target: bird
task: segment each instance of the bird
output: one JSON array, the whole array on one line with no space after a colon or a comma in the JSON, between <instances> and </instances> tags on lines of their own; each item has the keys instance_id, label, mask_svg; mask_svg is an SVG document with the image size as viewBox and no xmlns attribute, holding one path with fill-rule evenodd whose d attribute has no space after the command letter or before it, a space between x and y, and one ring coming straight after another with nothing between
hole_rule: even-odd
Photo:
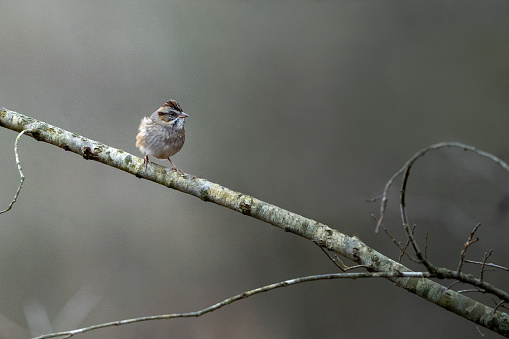
<instances>
[{"instance_id":1,"label":"bird","mask_svg":"<svg viewBox=\"0 0 509 339\"><path fill-rule=\"evenodd\" d=\"M185 131L184 126L185 120L189 115L184 113L180 105L174 100L170 100L149 116L142 119L139 128L139 132L136 137L136 146L141 152L145 154L144 159L145 170L149 162L149 155L159 159L168 159L171 164L171 170L179 171L170 158L178 152L183 147L185 140Z\"/></svg>"}]
</instances>

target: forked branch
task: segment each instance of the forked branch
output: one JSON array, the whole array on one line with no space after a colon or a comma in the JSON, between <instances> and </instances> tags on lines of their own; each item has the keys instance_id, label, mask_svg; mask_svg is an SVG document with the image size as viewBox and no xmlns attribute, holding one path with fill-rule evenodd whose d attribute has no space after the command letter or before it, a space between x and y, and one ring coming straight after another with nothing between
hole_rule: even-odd
<instances>
[{"instance_id":1,"label":"forked branch","mask_svg":"<svg viewBox=\"0 0 509 339\"><path fill-rule=\"evenodd\" d=\"M380 208L380 216L377 223L376 232L378 232L379 227L384 225L382 224L388 200L387 195L389 189L397 177L403 173L403 177L400 192L400 208L402 224L409 242L417 259L425 266L428 272L435 274L441 279L455 279L473 286L485 293L490 293L496 296L505 302L509 302L509 293L506 292L484 281L484 274L486 266L486 261L493 251L488 252L483 259L481 270L480 278L476 278L472 275L463 273L462 268L465 261L465 256L466 252L471 245L478 241L474 236L480 224L475 227L471 233L460 254L460 261L457 270L453 270L446 268L436 266L429 261L426 252L422 252L414 236L414 229L410 229L406 208L406 195L407 183L410 175L410 171L416 160L423 156L430 151L448 147L454 147L469 151L493 161L509 173L509 165L497 157L489 153L479 150L474 147L460 143L454 142L446 142L432 145L421 150L411 157L400 170L393 175L387 183L382 196ZM397 245L397 242L390 236L390 237Z\"/></svg>"}]
</instances>

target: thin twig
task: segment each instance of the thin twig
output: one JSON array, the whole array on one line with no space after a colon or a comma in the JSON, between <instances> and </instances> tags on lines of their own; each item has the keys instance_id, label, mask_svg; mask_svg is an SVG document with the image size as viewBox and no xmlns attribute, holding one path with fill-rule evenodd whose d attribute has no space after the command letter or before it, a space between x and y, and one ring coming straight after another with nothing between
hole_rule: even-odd
<instances>
[{"instance_id":1,"label":"thin twig","mask_svg":"<svg viewBox=\"0 0 509 339\"><path fill-rule=\"evenodd\" d=\"M377 224L375 229L375 233L378 233L379 228L383 220L388 200L387 195L388 191L392 184L395 179L402 173L403 173L404 167L397 172L392 176L386 184L382 195L381 201L380 212L380 216Z\"/></svg>"},{"instance_id":2,"label":"thin twig","mask_svg":"<svg viewBox=\"0 0 509 339\"><path fill-rule=\"evenodd\" d=\"M323 251L334 264L337 267L343 272L359 268L370 268L366 265L357 265L349 267L336 255L333 257L329 254L323 246L319 245L316 241L311 241L314 243ZM337 263L339 262L340 264Z\"/></svg>"},{"instance_id":3,"label":"thin twig","mask_svg":"<svg viewBox=\"0 0 509 339\"><path fill-rule=\"evenodd\" d=\"M457 280L455 281L446 288L450 289L455 285L459 283L461 283L461 281Z\"/></svg>"},{"instance_id":4,"label":"thin twig","mask_svg":"<svg viewBox=\"0 0 509 339\"><path fill-rule=\"evenodd\" d=\"M425 254L422 253L414 237L412 230L410 229L409 222L406 210L406 189L411 169L416 160L431 150L447 147L458 147L464 150L473 152L482 157L485 157L497 163L504 169L509 172L509 166L504 162L492 154L479 150L474 147L459 143L453 142L451 143L441 143L430 146L416 153L411 159L407 161L403 168L398 171L388 182L384 191L381 207L381 215L376 230L377 230L382 221L387 199L386 195L389 187L392 183L395 177L403 172L400 197L400 211L403 227L412 246L416 256L426 268L428 272L435 274L441 279L456 279L469 284L484 291L483 293L489 292L497 296L503 300L509 301L509 293L495 287L483 281L483 276L481 273L481 280L469 275L466 275L459 271L453 271L449 269L437 267L430 262ZM482 266L482 272L484 272L484 263Z\"/></svg>"},{"instance_id":5,"label":"thin twig","mask_svg":"<svg viewBox=\"0 0 509 339\"><path fill-rule=\"evenodd\" d=\"M311 241L314 243L323 251L334 264L337 267L343 272L345 272L345 269L338 264L335 260L323 247L324 246L319 245L316 241Z\"/></svg>"},{"instance_id":6,"label":"thin twig","mask_svg":"<svg viewBox=\"0 0 509 339\"><path fill-rule=\"evenodd\" d=\"M493 299L492 299L493 301L496 305L497 306L493 309L497 310L499 307L506 308L506 309L508 308L504 305L505 301L502 301L504 300L498 302L498 303Z\"/></svg>"},{"instance_id":7,"label":"thin twig","mask_svg":"<svg viewBox=\"0 0 509 339\"><path fill-rule=\"evenodd\" d=\"M142 317L111 322L100 324L73 330L54 333L39 336L33 339L43 339L59 337L67 338L96 329L146 321L155 320L178 318L198 317L232 303L241 300L259 293L270 291L279 288L306 282L330 279L341 279L376 278L399 277L419 278L424 277L429 278L434 276L427 272L375 272L371 273L365 272L363 273L346 273L328 274L309 276L288 280L258 288L242 293L222 301L199 311L186 313L161 315Z\"/></svg>"},{"instance_id":8,"label":"thin twig","mask_svg":"<svg viewBox=\"0 0 509 339\"><path fill-rule=\"evenodd\" d=\"M400 242L396 240L382 222L379 227L383 227L382 228L391 241L397 246L400 251L399 257L398 259L398 263L402 263L401 262L403 256L407 256L410 260L416 263L420 263L420 261L410 255L406 250L409 244L409 243L408 239L406 245L403 247ZM376 221L377 221L377 217L373 214L371 214L372 219ZM414 225L413 231L414 233L416 225Z\"/></svg>"},{"instance_id":9,"label":"thin twig","mask_svg":"<svg viewBox=\"0 0 509 339\"><path fill-rule=\"evenodd\" d=\"M343 264L343 270L344 272L360 268L364 268L367 269L370 267L367 265L361 265L347 266L341 259L338 255L335 255L335 258L332 260L336 260L339 261L342 266Z\"/></svg>"},{"instance_id":10,"label":"thin twig","mask_svg":"<svg viewBox=\"0 0 509 339\"><path fill-rule=\"evenodd\" d=\"M436 268L421 252L412 234L409 229L409 224L406 209L406 203L405 198L406 192L406 188L411 168L417 159L421 157L429 151L446 147L458 147L464 150L473 152L482 157L485 157L497 163L504 169L509 172L509 165L497 157L489 153L476 149L475 147L455 142L448 142L444 143L441 143L430 146L416 153L405 165L402 169L404 173L402 181L400 199L400 212L403 226L412 245L418 259L422 260L423 263L430 272L434 272Z\"/></svg>"},{"instance_id":11,"label":"thin twig","mask_svg":"<svg viewBox=\"0 0 509 339\"><path fill-rule=\"evenodd\" d=\"M388 191L396 178L404 172L404 176L401 191L401 199L404 211L405 199L406 180L408 179L409 172L414 162L425 154L430 151L448 147L454 147L475 153L482 157L488 158L501 166L505 170L509 172L509 165L497 157L487 152L482 151L472 146L457 142L445 142L441 143L438 143L425 148L416 153L406 162L404 166L397 171L389 180L386 184L381 198L380 217L375 230L377 233L384 216L388 200L387 195ZM402 217L405 221L406 216ZM405 216L406 212L404 212Z\"/></svg>"},{"instance_id":12,"label":"thin twig","mask_svg":"<svg viewBox=\"0 0 509 339\"><path fill-rule=\"evenodd\" d=\"M22 188L25 178L22 171L21 164L19 159L18 150L18 143L20 139L20 137L28 130L24 130L20 132L16 138L14 146L14 150L15 154L16 162L20 176L20 182L17 190L15 194L13 199L5 210L1 211L0 210L0 214L10 211L17 199Z\"/></svg>"},{"instance_id":13,"label":"thin twig","mask_svg":"<svg viewBox=\"0 0 509 339\"><path fill-rule=\"evenodd\" d=\"M509 271L509 268L508 268L498 265L491 263L486 263L475 261L469 260L465 260L465 263L468 263L482 265L489 267L490 267L502 270Z\"/></svg>"},{"instance_id":14,"label":"thin twig","mask_svg":"<svg viewBox=\"0 0 509 339\"><path fill-rule=\"evenodd\" d=\"M407 241L404 247L401 248L401 251L399 259L400 261L403 254L403 253L414 262L417 263L421 263L421 261L416 258L415 258L409 254L407 250L409 245L410 245L410 241L408 238ZM416 233L415 232L416 226L415 224L412 228L412 234Z\"/></svg>"},{"instance_id":15,"label":"thin twig","mask_svg":"<svg viewBox=\"0 0 509 339\"><path fill-rule=\"evenodd\" d=\"M478 241L479 239L478 237L474 239L473 238L477 230L481 225L479 222L474 228L470 234L470 235L465 244L460 254L460 259L457 270L459 272L461 272L465 259L464 259L469 246Z\"/></svg>"},{"instance_id":16,"label":"thin twig","mask_svg":"<svg viewBox=\"0 0 509 339\"><path fill-rule=\"evenodd\" d=\"M490 257L493 252L493 250L488 251L490 252L484 254L483 262L482 263L481 267L480 280L483 281L484 279L484 275L486 263L486 260Z\"/></svg>"},{"instance_id":17,"label":"thin twig","mask_svg":"<svg viewBox=\"0 0 509 339\"><path fill-rule=\"evenodd\" d=\"M478 288L476 288L474 289L458 290L457 293L467 293L476 292L484 294L487 292L485 290Z\"/></svg>"}]
</instances>

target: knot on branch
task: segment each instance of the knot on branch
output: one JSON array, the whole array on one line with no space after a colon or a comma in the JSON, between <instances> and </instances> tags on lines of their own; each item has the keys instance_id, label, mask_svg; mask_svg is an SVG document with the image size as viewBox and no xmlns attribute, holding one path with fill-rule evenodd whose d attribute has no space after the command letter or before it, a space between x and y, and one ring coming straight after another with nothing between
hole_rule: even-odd
<instances>
[{"instance_id":1,"label":"knot on branch","mask_svg":"<svg viewBox=\"0 0 509 339\"><path fill-rule=\"evenodd\" d=\"M98 160L99 158L99 156L94 152L98 149L92 149L92 148L87 146L83 148L83 158L87 160Z\"/></svg>"},{"instance_id":2,"label":"knot on branch","mask_svg":"<svg viewBox=\"0 0 509 339\"><path fill-rule=\"evenodd\" d=\"M250 196L243 196L239 204L239 208L241 213L245 215L251 216L251 212L252 202L253 198Z\"/></svg>"}]
</instances>

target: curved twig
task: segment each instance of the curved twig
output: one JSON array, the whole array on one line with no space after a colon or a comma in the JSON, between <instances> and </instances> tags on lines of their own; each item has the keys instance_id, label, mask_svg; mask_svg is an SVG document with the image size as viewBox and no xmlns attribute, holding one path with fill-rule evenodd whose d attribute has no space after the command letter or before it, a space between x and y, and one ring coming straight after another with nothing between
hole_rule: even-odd
<instances>
[{"instance_id":1,"label":"curved twig","mask_svg":"<svg viewBox=\"0 0 509 339\"><path fill-rule=\"evenodd\" d=\"M22 171L21 164L19 159L18 150L18 143L20 139L20 137L28 130L24 130L20 132L16 138L14 148L16 162L20 176L20 182L17 190L14 196L14 197L8 206L5 210L0 211L0 214L7 212L12 208L15 202L16 202L22 188L25 178L25 177Z\"/></svg>"},{"instance_id":2,"label":"curved twig","mask_svg":"<svg viewBox=\"0 0 509 339\"><path fill-rule=\"evenodd\" d=\"M484 282L482 274L480 280L474 277L461 272L461 265L458 271L443 268L433 265L421 251L410 228L406 208L406 203L405 199L406 193L406 188L411 168L417 159L425 155L427 152L447 147L454 147L469 151L493 161L509 172L509 165L497 157L487 152L482 151L472 146L456 142L445 142L435 144L425 148L413 155L397 173L393 175L386 185L383 193L381 207L381 214L377 224L376 232L382 222L387 202L387 192L396 177L403 173L403 176L400 195L400 210L402 223L408 239L414 250L416 256L422 263L427 268L428 272L436 274L442 279L456 279L481 289L497 296L502 300L509 302L509 293L495 287L488 283ZM477 229L478 225L473 231Z\"/></svg>"},{"instance_id":3,"label":"curved twig","mask_svg":"<svg viewBox=\"0 0 509 339\"><path fill-rule=\"evenodd\" d=\"M381 198L380 215L375 231L377 233L384 216L388 200L387 195L389 189L392 185L394 181L399 175L403 174L400 199L401 213L403 224L408 223L408 220L405 209L405 199L406 187L410 171L416 160L425 155L429 151L450 147L458 148L475 153L480 156L490 159L499 165L505 170L509 172L509 165L494 155L491 154L478 149L472 146L457 142L445 142L434 144L419 151L412 156L389 180L386 184Z\"/></svg>"},{"instance_id":4,"label":"curved twig","mask_svg":"<svg viewBox=\"0 0 509 339\"><path fill-rule=\"evenodd\" d=\"M178 318L198 317L223 307L232 303L260 293L265 292L306 282L330 279L348 279L371 278L403 277L410 278L429 278L434 276L428 272L377 272L371 273L366 272L362 273L346 273L328 274L309 276L288 280L268 285L245 292L224 300L220 302L201 310L193 312L142 317L116 321L100 324L73 330L43 335L32 339L46 339L58 337L67 338L96 329L147 321Z\"/></svg>"}]
</instances>

